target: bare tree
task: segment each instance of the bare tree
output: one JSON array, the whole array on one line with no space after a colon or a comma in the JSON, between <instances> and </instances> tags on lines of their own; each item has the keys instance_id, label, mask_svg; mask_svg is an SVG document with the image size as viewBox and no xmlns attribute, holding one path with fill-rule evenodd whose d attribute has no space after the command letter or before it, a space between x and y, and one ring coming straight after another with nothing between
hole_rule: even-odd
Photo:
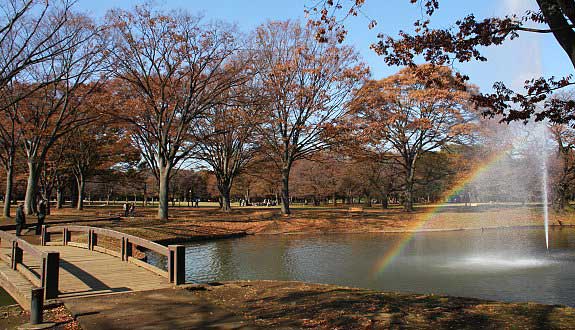
<instances>
[{"instance_id":1,"label":"bare tree","mask_svg":"<svg viewBox=\"0 0 575 330\"><path fill-rule=\"evenodd\" d=\"M254 156L258 148L256 136L257 128L260 123L260 117L261 113L255 86L244 86L232 90L229 92L241 96L229 95L228 99L236 101L228 105L221 105L211 108L204 118L198 122L197 129L199 139L198 150L195 157L208 163L216 177L219 192L223 211L231 211L230 192L235 178L239 175Z\"/></svg>"},{"instance_id":2,"label":"bare tree","mask_svg":"<svg viewBox=\"0 0 575 330\"><path fill-rule=\"evenodd\" d=\"M47 153L57 140L76 128L96 119L100 114L83 111L81 106L85 99L95 90L101 87L102 71L105 61L106 54L105 49L106 42L103 30L95 25L89 18L79 15L74 15L58 32L58 36L65 38L72 36L74 45L41 63L29 67L25 70L33 79L41 84L56 76L62 79L46 84L32 93L20 102L18 114L21 125L22 143L28 165L28 179L25 202L26 213L30 214L34 213L39 172L46 158Z\"/></svg>"},{"instance_id":3,"label":"bare tree","mask_svg":"<svg viewBox=\"0 0 575 330\"><path fill-rule=\"evenodd\" d=\"M367 69L359 62L356 52L351 48L328 42L319 44L314 38L314 32L309 28L301 27L298 23L288 22L271 22L258 28L255 45L259 48L262 68L261 77L263 88L269 101L264 116L269 119L260 130L265 150L276 165L282 176L282 214L289 214L289 177L293 163L328 147L331 142L324 133L344 112L344 106L351 92L367 73Z\"/></svg>"},{"instance_id":4,"label":"bare tree","mask_svg":"<svg viewBox=\"0 0 575 330\"><path fill-rule=\"evenodd\" d=\"M123 93L127 102L120 117L132 126L132 137L134 142L140 149L159 185L159 201L158 218L168 220L168 199L170 173L189 157L194 147L191 136L191 127L194 121L210 109L222 103L221 95L225 95L229 89L241 83L242 79L231 72L232 68L225 69L229 59L236 51L238 46L233 31L222 24L203 24L200 18L181 12L166 13L147 7L137 7L132 11L111 11L108 16L113 23L116 46L112 51L115 75L124 83Z\"/></svg>"}]
</instances>

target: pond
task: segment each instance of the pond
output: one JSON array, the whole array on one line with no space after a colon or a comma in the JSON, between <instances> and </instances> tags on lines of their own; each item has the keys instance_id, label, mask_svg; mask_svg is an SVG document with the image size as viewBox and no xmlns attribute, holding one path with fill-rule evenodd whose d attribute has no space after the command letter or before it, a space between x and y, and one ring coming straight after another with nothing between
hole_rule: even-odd
<instances>
[{"instance_id":1,"label":"pond","mask_svg":"<svg viewBox=\"0 0 575 330\"><path fill-rule=\"evenodd\" d=\"M419 233L414 235L404 234L333 234L311 235L258 235L235 239L189 244L186 249L186 277L189 282L203 282L247 279L292 280L332 284L389 291L426 293L483 298L505 301L531 301L549 304L575 305L575 229L553 229L550 234L550 250L545 249L544 229L534 228L516 229L478 230Z\"/></svg>"}]
</instances>

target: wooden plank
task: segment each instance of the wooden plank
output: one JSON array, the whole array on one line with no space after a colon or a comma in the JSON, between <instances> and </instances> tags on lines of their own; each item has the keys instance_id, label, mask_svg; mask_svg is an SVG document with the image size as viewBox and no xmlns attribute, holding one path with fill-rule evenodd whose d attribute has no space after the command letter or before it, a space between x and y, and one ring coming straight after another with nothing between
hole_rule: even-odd
<instances>
[{"instance_id":1,"label":"wooden plank","mask_svg":"<svg viewBox=\"0 0 575 330\"><path fill-rule=\"evenodd\" d=\"M69 246L81 248L88 249L88 244L84 243L75 242L69 241L68 244Z\"/></svg>"},{"instance_id":2,"label":"wooden plank","mask_svg":"<svg viewBox=\"0 0 575 330\"><path fill-rule=\"evenodd\" d=\"M17 267L17 271L18 271L27 279L33 284L38 287L41 287L42 285L40 278L40 275L33 270L22 264L18 264Z\"/></svg>"},{"instance_id":3,"label":"wooden plank","mask_svg":"<svg viewBox=\"0 0 575 330\"><path fill-rule=\"evenodd\" d=\"M20 273L11 269L9 264L2 261L0 261L0 284L18 303L23 309L29 311L30 307L30 300L31 290L35 286L31 283Z\"/></svg>"},{"instance_id":4,"label":"wooden plank","mask_svg":"<svg viewBox=\"0 0 575 330\"><path fill-rule=\"evenodd\" d=\"M60 293L59 298L63 299L73 297L109 294L127 291L143 291L171 287L165 278L145 268L131 262L127 263L116 257L94 251L67 246L56 246L49 249L60 253L60 257L63 262L60 271ZM70 263L72 267L65 265Z\"/></svg>"},{"instance_id":5,"label":"wooden plank","mask_svg":"<svg viewBox=\"0 0 575 330\"><path fill-rule=\"evenodd\" d=\"M120 258L122 257L120 252L115 251L111 250L98 246L94 246L94 251L100 252L103 253L108 254L115 257Z\"/></svg>"},{"instance_id":6,"label":"wooden plank","mask_svg":"<svg viewBox=\"0 0 575 330\"><path fill-rule=\"evenodd\" d=\"M160 269L154 266L140 260L136 258L130 257L129 257L128 261L148 270L155 273L155 274L168 278L169 276L168 272Z\"/></svg>"}]
</instances>

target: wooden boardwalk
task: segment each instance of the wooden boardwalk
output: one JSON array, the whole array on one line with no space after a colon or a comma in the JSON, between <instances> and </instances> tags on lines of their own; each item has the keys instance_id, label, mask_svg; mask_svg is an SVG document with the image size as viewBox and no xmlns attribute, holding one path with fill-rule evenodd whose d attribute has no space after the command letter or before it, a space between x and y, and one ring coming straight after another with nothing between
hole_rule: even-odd
<instances>
[{"instance_id":1,"label":"wooden boardwalk","mask_svg":"<svg viewBox=\"0 0 575 330\"><path fill-rule=\"evenodd\" d=\"M60 276L59 281L60 299L74 297L123 292L152 290L173 287L166 279L148 270L133 264L125 262L118 258L107 254L80 248L68 246L47 246L42 248L47 251L55 251L60 253Z\"/></svg>"},{"instance_id":2,"label":"wooden boardwalk","mask_svg":"<svg viewBox=\"0 0 575 330\"><path fill-rule=\"evenodd\" d=\"M59 286L60 294L58 298L63 299L74 297L90 296L122 292L152 290L173 287L166 279L146 269L131 263L127 263L116 257L107 254L71 246L38 246L41 250L60 252L60 265ZM40 269L39 262L36 266L33 259L27 263L34 270ZM5 254L9 253L9 247L2 247L1 252Z\"/></svg>"}]
</instances>

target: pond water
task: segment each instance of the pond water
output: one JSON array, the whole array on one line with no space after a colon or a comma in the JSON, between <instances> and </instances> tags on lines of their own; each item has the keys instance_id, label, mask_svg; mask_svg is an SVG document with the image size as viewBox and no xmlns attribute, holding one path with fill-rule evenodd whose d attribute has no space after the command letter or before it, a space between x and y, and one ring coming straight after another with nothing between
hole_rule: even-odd
<instances>
[{"instance_id":1,"label":"pond water","mask_svg":"<svg viewBox=\"0 0 575 330\"><path fill-rule=\"evenodd\" d=\"M473 297L506 301L533 301L541 303L575 305L575 229L556 229L551 231L549 252L545 247L544 230L539 228L479 230L421 233L413 235L399 234L333 234L311 235L258 235L241 238L191 244L186 247L186 270L187 282L202 282L248 279L292 280L340 285L389 291L428 293Z\"/></svg>"},{"instance_id":2,"label":"pond water","mask_svg":"<svg viewBox=\"0 0 575 330\"><path fill-rule=\"evenodd\" d=\"M16 304L15 300L1 287L0 288L0 306L6 306Z\"/></svg>"}]
</instances>

